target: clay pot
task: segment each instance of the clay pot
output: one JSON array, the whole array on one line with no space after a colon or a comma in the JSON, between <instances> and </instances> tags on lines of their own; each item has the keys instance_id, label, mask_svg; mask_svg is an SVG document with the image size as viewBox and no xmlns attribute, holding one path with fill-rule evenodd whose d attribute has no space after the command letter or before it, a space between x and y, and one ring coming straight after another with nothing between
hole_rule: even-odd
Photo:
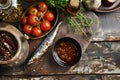
<instances>
[{"instance_id":1,"label":"clay pot","mask_svg":"<svg viewBox=\"0 0 120 80\"><path fill-rule=\"evenodd\" d=\"M0 31L5 31L3 32L7 31L5 32L12 34L16 39L18 44L17 48L18 46L18 48L15 55L10 59L5 61L3 60L4 61L0 60L0 67L10 68L11 67L19 66L24 63L24 62L28 56L29 52L29 45L27 41L24 37L23 35L18 29L11 25L6 23L0 23Z\"/></svg>"}]
</instances>

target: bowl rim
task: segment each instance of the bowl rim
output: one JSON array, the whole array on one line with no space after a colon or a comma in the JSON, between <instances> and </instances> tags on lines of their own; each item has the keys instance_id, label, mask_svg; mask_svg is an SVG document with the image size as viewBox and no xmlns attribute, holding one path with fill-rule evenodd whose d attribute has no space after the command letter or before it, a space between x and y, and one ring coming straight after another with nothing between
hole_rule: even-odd
<instances>
[{"instance_id":1,"label":"bowl rim","mask_svg":"<svg viewBox=\"0 0 120 80\"><path fill-rule=\"evenodd\" d=\"M116 11L120 9L120 2L117 6L111 9L101 9L99 8L95 10L96 12L107 13Z\"/></svg>"},{"instance_id":2,"label":"bowl rim","mask_svg":"<svg viewBox=\"0 0 120 80\"><path fill-rule=\"evenodd\" d=\"M62 37L58 39L57 39L53 45L52 50L52 55L54 59L57 64L63 67L70 67L78 63L81 57L82 53L81 45L80 44L75 38L69 37ZM76 46L78 53L77 51L77 55L74 61L70 62L66 62L60 59L59 56L58 57L56 50L55 52L55 48L57 45L55 44L58 44L63 41L67 41L64 39L67 39L68 41L69 42L73 44L75 46ZM74 41L76 43L71 42ZM70 41L71 39L72 41ZM69 39L70 40L68 40L68 39ZM76 44L78 45L75 45Z\"/></svg>"}]
</instances>

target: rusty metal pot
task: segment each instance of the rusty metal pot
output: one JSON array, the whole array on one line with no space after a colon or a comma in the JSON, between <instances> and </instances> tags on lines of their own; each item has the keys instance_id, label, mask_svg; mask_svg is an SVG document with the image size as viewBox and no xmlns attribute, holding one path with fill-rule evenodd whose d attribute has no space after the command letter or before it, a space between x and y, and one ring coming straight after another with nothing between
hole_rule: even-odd
<instances>
[{"instance_id":1,"label":"rusty metal pot","mask_svg":"<svg viewBox=\"0 0 120 80\"><path fill-rule=\"evenodd\" d=\"M23 35L18 29L11 25L7 23L0 23L0 31L6 31L6 32L11 34L15 37L18 44L17 48L18 46L18 48L15 54L11 59L7 60L3 61L5 60L0 60L0 67L10 68L11 67L20 66L23 62L24 64L24 62L28 56L29 52L29 45L27 41L24 37Z\"/></svg>"}]
</instances>

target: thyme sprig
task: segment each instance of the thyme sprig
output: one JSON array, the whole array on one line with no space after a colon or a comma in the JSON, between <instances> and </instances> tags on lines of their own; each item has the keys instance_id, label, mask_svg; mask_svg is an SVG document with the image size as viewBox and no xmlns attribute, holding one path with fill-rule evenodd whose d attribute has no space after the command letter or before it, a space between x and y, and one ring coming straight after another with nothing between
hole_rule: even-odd
<instances>
[{"instance_id":1,"label":"thyme sprig","mask_svg":"<svg viewBox=\"0 0 120 80\"><path fill-rule=\"evenodd\" d=\"M93 20L92 19L87 17L87 16L82 13L81 12L77 13L75 17L73 17L69 14L67 13L66 9L65 9L69 1L70 0L46 0L47 3L51 6L58 8L62 10L65 16L66 20L68 23L68 31L72 30L70 29L73 28L75 33L77 33L81 31L82 31L83 34L88 38L88 37L85 30L87 30L92 36L93 33L91 29L91 24L92 26ZM80 0L80 4L82 1L83 0ZM80 8L84 10L86 9L82 8Z\"/></svg>"},{"instance_id":2,"label":"thyme sprig","mask_svg":"<svg viewBox=\"0 0 120 80\"><path fill-rule=\"evenodd\" d=\"M90 26L92 25L93 21L92 19L88 18L84 15L81 13L79 13L75 16L77 17L68 16L70 15L66 16L66 20L69 24L68 25L68 31L71 31L71 27L74 28L74 32L77 33L79 33L81 30L82 32L85 36L85 37L89 38L88 37L85 30L89 30L87 31L92 35L93 34L92 30Z\"/></svg>"},{"instance_id":3,"label":"thyme sprig","mask_svg":"<svg viewBox=\"0 0 120 80\"><path fill-rule=\"evenodd\" d=\"M55 7L62 8L66 6L68 4L69 0L46 0L47 3L51 6Z\"/></svg>"}]
</instances>

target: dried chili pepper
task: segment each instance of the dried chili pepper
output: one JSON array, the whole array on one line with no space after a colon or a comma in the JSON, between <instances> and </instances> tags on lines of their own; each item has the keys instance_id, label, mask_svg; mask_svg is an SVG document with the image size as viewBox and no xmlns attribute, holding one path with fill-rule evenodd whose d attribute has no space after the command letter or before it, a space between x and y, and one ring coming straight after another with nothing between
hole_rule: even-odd
<instances>
[{"instance_id":1,"label":"dried chili pepper","mask_svg":"<svg viewBox=\"0 0 120 80\"><path fill-rule=\"evenodd\" d=\"M0 37L0 42L7 48L5 49L11 50L10 45L2 39L1 35Z\"/></svg>"},{"instance_id":2,"label":"dried chili pepper","mask_svg":"<svg viewBox=\"0 0 120 80\"><path fill-rule=\"evenodd\" d=\"M8 60L12 58L15 54L17 50L18 46L17 48L18 44L19 43L14 43L17 41L14 36L9 33L4 31L0 31L0 60Z\"/></svg>"},{"instance_id":3,"label":"dried chili pepper","mask_svg":"<svg viewBox=\"0 0 120 80\"><path fill-rule=\"evenodd\" d=\"M0 54L4 56L8 56L7 53L8 52L6 52L0 48Z\"/></svg>"},{"instance_id":4,"label":"dried chili pepper","mask_svg":"<svg viewBox=\"0 0 120 80\"><path fill-rule=\"evenodd\" d=\"M0 34L8 43L10 45L15 49L16 48L14 42L9 38L8 37L5 33L0 33Z\"/></svg>"}]
</instances>

